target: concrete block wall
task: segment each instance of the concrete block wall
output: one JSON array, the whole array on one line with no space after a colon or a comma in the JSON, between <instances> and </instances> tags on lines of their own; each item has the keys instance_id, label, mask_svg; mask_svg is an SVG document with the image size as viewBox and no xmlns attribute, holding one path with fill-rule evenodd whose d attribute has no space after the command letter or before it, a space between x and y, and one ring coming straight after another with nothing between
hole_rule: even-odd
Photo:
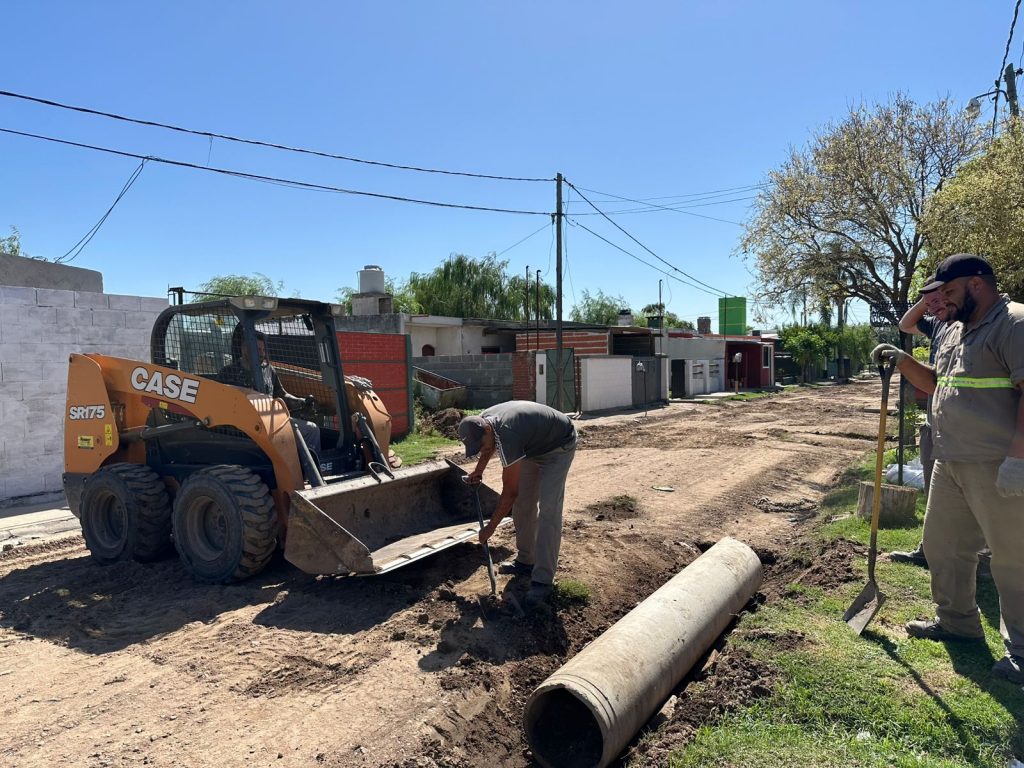
<instances>
[{"instance_id":1,"label":"concrete block wall","mask_svg":"<svg viewBox=\"0 0 1024 768\"><path fill-rule=\"evenodd\" d=\"M149 360L149 335L156 317L168 305L165 299L58 289L0 285L0 501L62 490L63 452L63 427L69 354L73 352L95 352L133 359Z\"/></svg>"},{"instance_id":2,"label":"concrete block wall","mask_svg":"<svg viewBox=\"0 0 1024 768\"><path fill-rule=\"evenodd\" d=\"M446 356L414 357L412 365L453 380L467 387L467 407L472 409L483 408L513 399L513 353L499 353L501 354Z\"/></svg>"}]
</instances>

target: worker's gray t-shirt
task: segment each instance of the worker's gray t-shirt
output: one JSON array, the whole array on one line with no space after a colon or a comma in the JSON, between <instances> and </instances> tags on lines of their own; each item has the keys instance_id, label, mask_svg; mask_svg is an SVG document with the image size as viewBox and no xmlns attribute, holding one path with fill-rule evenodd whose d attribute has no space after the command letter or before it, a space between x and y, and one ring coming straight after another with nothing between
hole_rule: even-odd
<instances>
[{"instance_id":1,"label":"worker's gray t-shirt","mask_svg":"<svg viewBox=\"0 0 1024 768\"><path fill-rule=\"evenodd\" d=\"M510 401L487 408L480 416L493 427L499 457L503 466L508 466L524 458L535 458L556 449L566 447L574 443L576 438L575 427L566 415L548 406L528 401Z\"/></svg>"},{"instance_id":2,"label":"worker's gray t-shirt","mask_svg":"<svg viewBox=\"0 0 1024 768\"><path fill-rule=\"evenodd\" d=\"M1018 406L1021 393L1018 386L1024 378L1024 304L1010 302L1004 295L975 326L969 327L960 322L949 322L936 337L936 388L931 405L935 459L947 461L978 462L999 461L1005 458L1016 432Z\"/></svg>"}]
</instances>

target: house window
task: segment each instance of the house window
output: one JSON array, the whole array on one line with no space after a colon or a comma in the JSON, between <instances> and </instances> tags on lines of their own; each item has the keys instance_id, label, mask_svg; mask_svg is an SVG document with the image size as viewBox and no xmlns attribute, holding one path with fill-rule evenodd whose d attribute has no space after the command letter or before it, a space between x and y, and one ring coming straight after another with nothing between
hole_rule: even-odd
<instances>
[{"instance_id":1,"label":"house window","mask_svg":"<svg viewBox=\"0 0 1024 768\"><path fill-rule=\"evenodd\" d=\"M500 353L500 346L484 346L480 349L482 354L496 354Z\"/></svg>"},{"instance_id":2,"label":"house window","mask_svg":"<svg viewBox=\"0 0 1024 768\"><path fill-rule=\"evenodd\" d=\"M762 354L763 360L762 364L763 368L771 368L771 349L767 346L762 346Z\"/></svg>"},{"instance_id":3,"label":"house window","mask_svg":"<svg viewBox=\"0 0 1024 768\"><path fill-rule=\"evenodd\" d=\"M427 357L431 356L435 356L435 350L434 346L429 344L424 344L421 351L421 356Z\"/></svg>"}]
</instances>

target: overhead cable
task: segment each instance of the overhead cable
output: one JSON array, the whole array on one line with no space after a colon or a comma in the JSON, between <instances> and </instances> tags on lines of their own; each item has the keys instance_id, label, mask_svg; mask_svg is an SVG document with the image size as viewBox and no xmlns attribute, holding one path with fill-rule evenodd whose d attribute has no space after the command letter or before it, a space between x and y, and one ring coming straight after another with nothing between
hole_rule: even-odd
<instances>
[{"instance_id":1,"label":"overhead cable","mask_svg":"<svg viewBox=\"0 0 1024 768\"><path fill-rule=\"evenodd\" d=\"M343 188L313 183L195 164L153 156L146 156L135 153L4 128L0 128L0 132L25 137L126 157L174 166L256 181L315 191L354 195L444 208L526 215L550 216L550 212L500 208L451 203Z\"/></svg>"},{"instance_id":2,"label":"overhead cable","mask_svg":"<svg viewBox=\"0 0 1024 768\"><path fill-rule=\"evenodd\" d=\"M689 215L730 224L742 227L746 226L740 222L710 216L667 206L660 206L635 199L616 195L604 192L600 192L590 189L583 188L587 191L596 194L601 194L622 201L630 202L641 205L648 205L655 208L660 208L664 210L672 210ZM590 203L592 207L597 208L594 204Z\"/></svg>"},{"instance_id":3,"label":"overhead cable","mask_svg":"<svg viewBox=\"0 0 1024 768\"><path fill-rule=\"evenodd\" d=\"M72 105L4 90L0 90L0 96L18 99L43 105L150 127L155 127L211 139L216 139L332 159L375 166L419 172L495 180L535 182L552 182L554 178L525 177L505 176L430 168L370 160L305 148L295 147L264 141L244 138L202 130L191 129L164 123L136 118L90 108Z\"/></svg>"},{"instance_id":4,"label":"overhead cable","mask_svg":"<svg viewBox=\"0 0 1024 768\"><path fill-rule=\"evenodd\" d=\"M147 159L143 158L139 165L132 173L111 205L93 227L73 246L62 256L55 259L55 263L70 263L76 259L97 233L120 201L134 184L143 171Z\"/></svg>"},{"instance_id":5,"label":"overhead cable","mask_svg":"<svg viewBox=\"0 0 1024 768\"><path fill-rule=\"evenodd\" d=\"M574 226L578 226L592 235L637 261L663 274L667 277L690 287L708 294L717 296L718 295L698 285L689 282L637 256L631 252L604 237L572 218L566 219Z\"/></svg>"},{"instance_id":6,"label":"overhead cable","mask_svg":"<svg viewBox=\"0 0 1024 768\"><path fill-rule=\"evenodd\" d=\"M573 189L598 212L624 234L651 255L677 272L717 294L728 296L726 292L716 288L700 280L674 265L654 252L604 213L601 209L596 206L569 181L565 182Z\"/></svg>"}]
</instances>

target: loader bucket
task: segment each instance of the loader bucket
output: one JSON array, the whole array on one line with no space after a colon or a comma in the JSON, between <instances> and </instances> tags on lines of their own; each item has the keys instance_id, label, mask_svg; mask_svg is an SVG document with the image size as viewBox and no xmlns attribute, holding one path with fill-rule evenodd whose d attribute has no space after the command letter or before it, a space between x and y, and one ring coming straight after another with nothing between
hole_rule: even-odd
<instances>
[{"instance_id":1,"label":"loader bucket","mask_svg":"<svg viewBox=\"0 0 1024 768\"><path fill-rule=\"evenodd\" d=\"M449 461L434 461L394 471L394 479L382 476L379 481L370 474L318 487L292 492L284 558L305 572L315 574L355 575L385 573L462 542L475 540L480 527L472 488L461 481L467 472ZM480 500L486 518L493 514L499 494L485 485L480 485Z\"/></svg>"}]
</instances>

